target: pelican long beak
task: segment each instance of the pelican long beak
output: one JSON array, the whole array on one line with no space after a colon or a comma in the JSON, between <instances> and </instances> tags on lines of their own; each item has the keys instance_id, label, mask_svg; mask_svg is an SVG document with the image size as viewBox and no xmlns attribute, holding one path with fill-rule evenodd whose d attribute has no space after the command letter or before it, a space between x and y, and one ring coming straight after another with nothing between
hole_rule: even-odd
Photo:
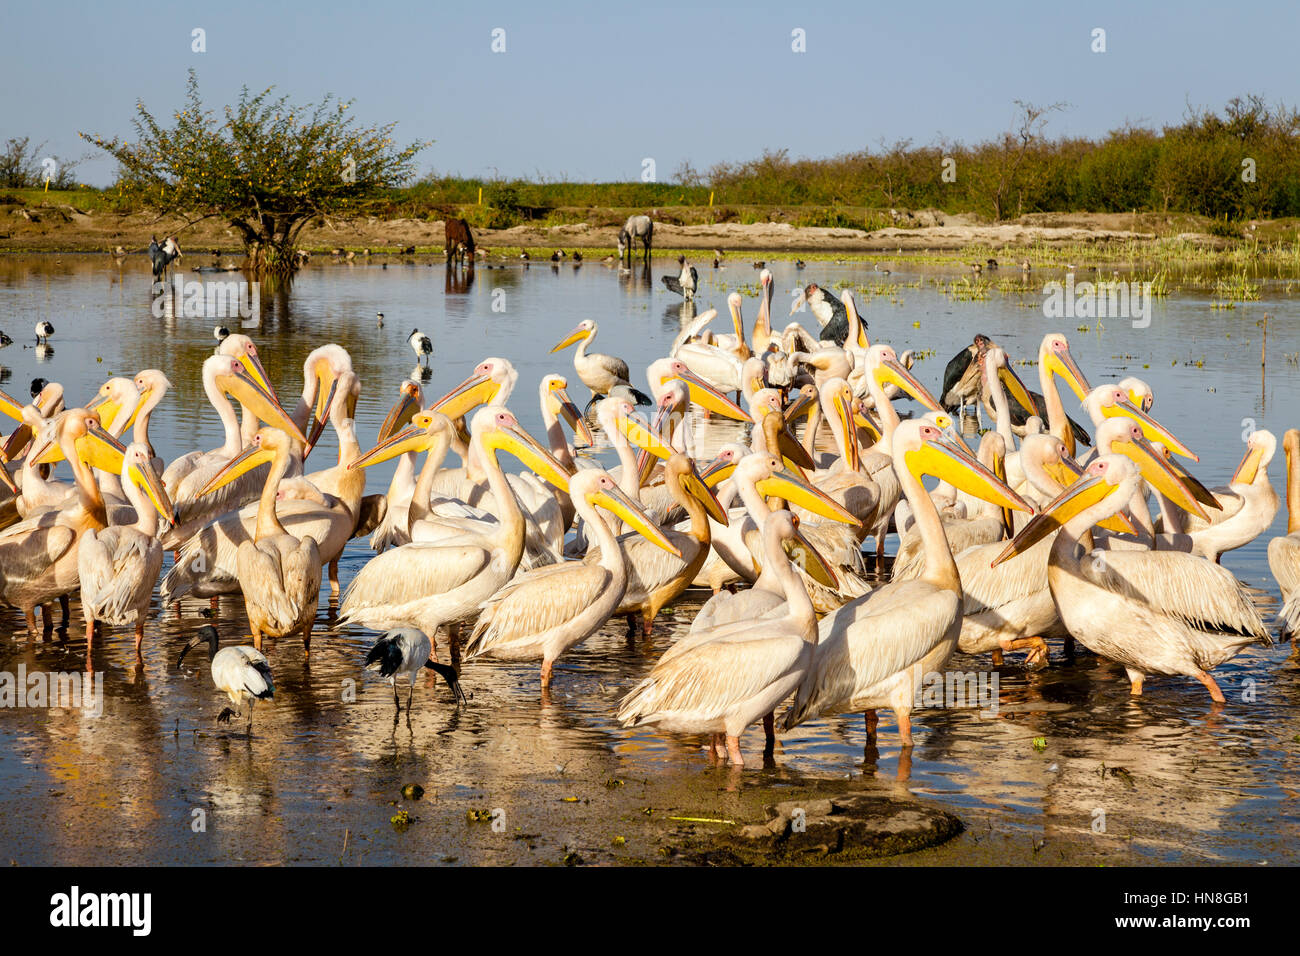
<instances>
[{"instance_id":1,"label":"pelican long beak","mask_svg":"<svg viewBox=\"0 0 1300 956\"><path fill-rule=\"evenodd\" d=\"M620 489L615 487L598 491L588 496L588 500L593 504L604 508L623 520L627 525L670 554L680 557L681 553L667 538L661 529L651 521L641 508Z\"/></svg>"},{"instance_id":2,"label":"pelican long beak","mask_svg":"<svg viewBox=\"0 0 1300 956\"><path fill-rule=\"evenodd\" d=\"M1209 518L1192 492L1181 480L1164 456L1144 437L1136 440L1113 443L1112 448L1135 463L1143 477L1150 485L1183 510L1208 522Z\"/></svg>"},{"instance_id":3,"label":"pelican long beak","mask_svg":"<svg viewBox=\"0 0 1300 956\"><path fill-rule=\"evenodd\" d=\"M1263 449L1259 447L1249 447L1232 477L1229 484L1243 484L1248 485L1254 483L1263 460Z\"/></svg>"},{"instance_id":4,"label":"pelican long beak","mask_svg":"<svg viewBox=\"0 0 1300 956\"><path fill-rule=\"evenodd\" d=\"M1075 516L1103 500L1119 486L1106 482L1106 475L1092 475L1080 479L1066 489L1041 512L1033 517L1018 534L993 561L991 566L996 566L1006 560L1027 550Z\"/></svg>"},{"instance_id":5,"label":"pelican long beak","mask_svg":"<svg viewBox=\"0 0 1300 956\"><path fill-rule=\"evenodd\" d=\"M17 455L33 438L33 432L30 426L24 423L20 425L9 435L0 451L0 459L7 461L13 461Z\"/></svg>"},{"instance_id":6,"label":"pelican long beak","mask_svg":"<svg viewBox=\"0 0 1300 956\"><path fill-rule=\"evenodd\" d=\"M6 468L2 467L4 463L0 462L0 482L6 487L15 495L19 494L18 486Z\"/></svg>"},{"instance_id":7,"label":"pelican long beak","mask_svg":"<svg viewBox=\"0 0 1300 956\"><path fill-rule=\"evenodd\" d=\"M691 402L711 412L736 421L752 422L751 416L727 397L715 387L690 370L665 378L665 382L675 377L687 384Z\"/></svg>"},{"instance_id":8,"label":"pelican long beak","mask_svg":"<svg viewBox=\"0 0 1300 956\"><path fill-rule=\"evenodd\" d=\"M142 490L159 513L170 522L175 523L175 514L173 505L167 494L160 478L151 465L146 464L142 466L133 464L127 468L128 478L138 487Z\"/></svg>"},{"instance_id":9,"label":"pelican long beak","mask_svg":"<svg viewBox=\"0 0 1300 956\"><path fill-rule=\"evenodd\" d=\"M1075 393L1081 402L1085 399L1091 390L1086 379L1067 348L1064 352L1049 351L1044 361L1049 370L1061 376Z\"/></svg>"},{"instance_id":10,"label":"pelican long beak","mask_svg":"<svg viewBox=\"0 0 1300 956\"><path fill-rule=\"evenodd\" d=\"M552 353L556 352L575 344L585 338L590 334L590 330L581 326L576 328L565 338L559 343L551 349Z\"/></svg>"},{"instance_id":11,"label":"pelican long beak","mask_svg":"<svg viewBox=\"0 0 1300 956\"><path fill-rule=\"evenodd\" d=\"M637 417L629 415L618 415L615 420L616 426L623 435L634 445L661 459L666 459L675 454L674 449L659 438L655 432Z\"/></svg>"},{"instance_id":12,"label":"pelican long beak","mask_svg":"<svg viewBox=\"0 0 1300 956\"><path fill-rule=\"evenodd\" d=\"M256 354L245 354L237 356L237 359L245 369L249 377L265 392L274 398L278 403L278 397L261 362Z\"/></svg>"},{"instance_id":13,"label":"pelican long beak","mask_svg":"<svg viewBox=\"0 0 1300 956\"><path fill-rule=\"evenodd\" d=\"M558 461L530 435L520 427L496 426L483 433L482 440L485 450L495 458L495 453L499 450L507 451L553 486L566 493L569 489L569 474L562 464Z\"/></svg>"},{"instance_id":14,"label":"pelican long beak","mask_svg":"<svg viewBox=\"0 0 1300 956\"><path fill-rule=\"evenodd\" d=\"M1036 413L1036 405L1024 383L1014 371L1008 366L1000 366L997 370L998 377L1011 397L1015 399L1023 408L1031 414Z\"/></svg>"},{"instance_id":15,"label":"pelican long beak","mask_svg":"<svg viewBox=\"0 0 1300 956\"><path fill-rule=\"evenodd\" d=\"M699 474L704 483L711 488L715 488L733 473L738 462L733 458L718 457L709 463Z\"/></svg>"},{"instance_id":16,"label":"pelican long beak","mask_svg":"<svg viewBox=\"0 0 1300 956\"><path fill-rule=\"evenodd\" d=\"M594 437L588 424L580 411L567 394L567 390L560 387L552 388L552 393L557 404L557 413L568 424L575 434L575 438L583 445L590 447L595 445Z\"/></svg>"},{"instance_id":17,"label":"pelican long beak","mask_svg":"<svg viewBox=\"0 0 1300 956\"><path fill-rule=\"evenodd\" d=\"M244 449L241 453L229 462L200 489L197 496L203 497L222 487L262 464L272 461L275 453L257 444L253 444Z\"/></svg>"},{"instance_id":18,"label":"pelican long beak","mask_svg":"<svg viewBox=\"0 0 1300 956\"><path fill-rule=\"evenodd\" d=\"M76 440L77 452L82 461L93 468L120 475L126 448L98 423L92 420L87 422L87 433Z\"/></svg>"},{"instance_id":19,"label":"pelican long beak","mask_svg":"<svg viewBox=\"0 0 1300 956\"><path fill-rule=\"evenodd\" d=\"M836 574L824 557L796 526L794 536L783 543L784 549L795 565L800 568L820 584L833 589L839 589L839 582Z\"/></svg>"},{"instance_id":20,"label":"pelican long beak","mask_svg":"<svg viewBox=\"0 0 1300 956\"><path fill-rule=\"evenodd\" d=\"M712 489L704 480L693 464L690 469L681 477L681 485L686 492L696 498L703 504L708 515L715 521L724 526L729 524L728 515L716 498Z\"/></svg>"},{"instance_id":21,"label":"pelican long beak","mask_svg":"<svg viewBox=\"0 0 1300 956\"><path fill-rule=\"evenodd\" d=\"M408 452L421 453L428 451L433 444L434 436L430 435L427 422L422 421L422 416L416 416L417 423L379 442L375 447L353 459L348 465L347 469L368 467L383 463Z\"/></svg>"},{"instance_id":22,"label":"pelican long beak","mask_svg":"<svg viewBox=\"0 0 1300 956\"><path fill-rule=\"evenodd\" d=\"M479 406L491 403L500 389L500 385L487 374L471 376L430 407L454 420L462 418Z\"/></svg>"},{"instance_id":23,"label":"pelican long beak","mask_svg":"<svg viewBox=\"0 0 1300 956\"><path fill-rule=\"evenodd\" d=\"M1084 471L1083 467L1074 459L1068 456L1064 456L1054 463L1044 464L1044 470L1064 488L1070 486L1077 481ZM1122 511L1098 523L1098 527L1117 533L1138 534L1139 529L1125 513Z\"/></svg>"},{"instance_id":24,"label":"pelican long beak","mask_svg":"<svg viewBox=\"0 0 1300 956\"><path fill-rule=\"evenodd\" d=\"M0 389L0 412L17 421L20 425L24 423L22 412L23 405Z\"/></svg>"},{"instance_id":25,"label":"pelican long beak","mask_svg":"<svg viewBox=\"0 0 1300 956\"><path fill-rule=\"evenodd\" d=\"M790 425L800 417L809 415L816 406L817 398L816 394L811 394L800 390L784 408L783 415L786 424Z\"/></svg>"},{"instance_id":26,"label":"pelican long beak","mask_svg":"<svg viewBox=\"0 0 1300 956\"><path fill-rule=\"evenodd\" d=\"M1124 400L1111 405L1101 405L1101 412L1107 417L1126 416L1138 422L1146 438L1150 441L1160 441L1172 452L1199 462L1199 458L1168 429L1128 400Z\"/></svg>"},{"instance_id":27,"label":"pelican long beak","mask_svg":"<svg viewBox=\"0 0 1300 956\"><path fill-rule=\"evenodd\" d=\"M1222 510L1222 504L1209 489L1204 486L1197 478L1179 464L1167 450L1163 456L1166 462L1182 483L1192 494L1199 503L1205 507L1217 510Z\"/></svg>"},{"instance_id":28,"label":"pelican long beak","mask_svg":"<svg viewBox=\"0 0 1300 956\"><path fill-rule=\"evenodd\" d=\"M755 486L760 493L768 497L777 497L802 507L806 510L825 518L853 526L860 526L861 522L837 502L816 487L785 472L778 472L757 482Z\"/></svg>"},{"instance_id":29,"label":"pelican long beak","mask_svg":"<svg viewBox=\"0 0 1300 956\"><path fill-rule=\"evenodd\" d=\"M879 442L882 437L881 431L877 426L865 413L862 409L859 402L855 407L853 420L853 424L859 429L865 431L870 439L872 444Z\"/></svg>"},{"instance_id":30,"label":"pelican long beak","mask_svg":"<svg viewBox=\"0 0 1300 956\"><path fill-rule=\"evenodd\" d=\"M1033 514L1033 508L963 447L943 439L925 440L920 448L905 453L905 462L914 476L929 475L948 482L959 489L1001 507Z\"/></svg>"},{"instance_id":31,"label":"pelican long beak","mask_svg":"<svg viewBox=\"0 0 1300 956\"><path fill-rule=\"evenodd\" d=\"M882 387L886 384L892 382L918 402L933 411L944 411L943 406L902 364L892 359L886 359L877 366L874 372L877 381Z\"/></svg>"},{"instance_id":32,"label":"pelican long beak","mask_svg":"<svg viewBox=\"0 0 1300 956\"><path fill-rule=\"evenodd\" d=\"M850 390L842 389L833 399L834 410L841 424L842 447L840 449L845 468L850 472L857 472L860 467L860 454L854 422L853 397Z\"/></svg>"},{"instance_id":33,"label":"pelican long beak","mask_svg":"<svg viewBox=\"0 0 1300 956\"><path fill-rule=\"evenodd\" d=\"M281 430L306 447L309 443L301 430L292 420L275 395L258 382L252 374L246 371L218 375L218 385L228 394L246 406L266 425Z\"/></svg>"},{"instance_id":34,"label":"pelican long beak","mask_svg":"<svg viewBox=\"0 0 1300 956\"><path fill-rule=\"evenodd\" d=\"M394 435L401 426L407 424L419 409L419 388L412 382L404 382L397 402L392 406L379 431L378 442L381 444Z\"/></svg>"},{"instance_id":35,"label":"pelican long beak","mask_svg":"<svg viewBox=\"0 0 1300 956\"><path fill-rule=\"evenodd\" d=\"M338 380L332 374L328 376L332 382L327 394L318 387L317 392L317 408L314 412L312 429L304 450L304 457L315 447L328 422L329 416L329 411L333 406L338 385ZM320 400L323 396L324 400L324 409L322 412Z\"/></svg>"}]
</instances>

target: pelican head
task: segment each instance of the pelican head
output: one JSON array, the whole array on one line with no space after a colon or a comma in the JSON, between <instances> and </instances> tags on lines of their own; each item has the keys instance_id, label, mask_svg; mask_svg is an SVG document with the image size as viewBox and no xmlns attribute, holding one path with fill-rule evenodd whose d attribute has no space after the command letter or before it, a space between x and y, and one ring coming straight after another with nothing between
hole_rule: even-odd
<instances>
[{"instance_id":1,"label":"pelican head","mask_svg":"<svg viewBox=\"0 0 1300 956\"><path fill-rule=\"evenodd\" d=\"M1142 476L1149 484L1182 509L1207 521L1208 517L1188 485L1174 469L1164 455L1146 438L1142 426L1135 420L1125 417L1106 419L1097 429L1096 444L1099 453L1123 455L1133 461ZM1212 498L1208 491L1204 493Z\"/></svg>"},{"instance_id":2,"label":"pelican head","mask_svg":"<svg viewBox=\"0 0 1300 956\"><path fill-rule=\"evenodd\" d=\"M340 377L353 370L352 360L346 350L336 344L326 344L313 350L304 361L303 369L304 389L303 397L305 405L314 406L313 414L316 425L308 443L308 449L314 445L329 415Z\"/></svg>"},{"instance_id":3,"label":"pelican head","mask_svg":"<svg viewBox=\"0 0 1300 956\"><path fill-rule=\"evenodd\" d=\"M919 403L933 411L943 411L943 406L899 361L895 350L887 344L879 343L866 350L865 369L881 388L890 383L895 385Z\"/></svg>"},{"instance_id":4,"label":"pelican head","mask_svg":"<svg viewBox=\"0 0 1300 956\"><path fill-rule=\"evenodd\" d=\"M679 379L687 385L691 402L709 411L737 421L748 422L752 421L750 416L714 386L689 369L681 360L673 358L658 359L649 367L648 376L653 391L657 391L656 385L661 386L673 379Z\"/></svg>"},{"instance_id":5,"label":"pelican head","mask_svg":"<svg viewBox=\"0 0 1300 956\"><path fill-rule=\"evenodd\" d=\"M98 412L104 427L120 435L133 421L141 399L140 391L133 380L122 377L115 377L109 379L101 386L92 400L86 404L85 408Z\"/></svg>"},{"instance_id":6,"label":"pelican head","mask_svg":"<svg viewBox=\"0 0 1300 956\"><path fill-rule=\"evenodd\" d=\"M595 337L597 330L596 322L588 319L581 322L560 342L552 348L550 352L556 352L573 345L585 339L589 341Z\"/></svg>"},{"instance_id":7,"label":"pelican head","mask_svg":"<svg viewBox=\"0 0 1300 956\"><path fill-rule=\"evenodd\" d=\"M584 417L567 393L568 382L562 375L550 374L541 379L541 401L551 414L563 419L570 427L581 444L589 447L594 445L594 438Z\"/></svg>"},{"instance_id":8,"label":"pelican head","mask_svg":"<svg viewBox=\"0 0 1300 956\"><path fill-rule=\"evenodd\" d=\"M275 392L263 367L259 357L257 347L247 335L237 333L229 335L221 341L216 354L238 359L253 380L268 394L275 396Z\"/></svg>"},{"instance_id":9,"label":"pelican head","mask_svg":"<svg viewBox=\"0 0 1300 956\"><path fill-rule=\"evenodd\" d=\"M853 420L854 394L846 379L837 377L826 380L821 389L820 396L823 408L841 425L836 431L840 444L840 452L845 468L852 473L858 471L860 464L860 456L856 430Z\"/></svg>"},{"instance_id":10,"label":"pelican head","mask_svg":"<svg viewBox=\"0 0 1300 956\"><path fill-rule=\"evenodd\" d=\"M713 460L700 470L701 479L711 488L716 488L722 481L731 476L739 462L750 454L750 450L744 445L735 442L725 444L721 447Z\"/></svg>"},{"instance_id":11,"label":"pelican head","mask_svg":"<svg viewBox=\"0 0 1300 956\"><path fill-rule=\"evenodd\" d=\"M680 552L667 538L661 530L630 497L620 489L616 481L602 469L587 469L580 471L569 479L568 490L571 498L584 500L594 506L603 508L618 517L627 525L665 551L680 558Z\"/></svg>"},{"instance_id":12,"label":"pelican head","mask_svg":"<svg viewBox=\"0 0 1300 956\"><path fill-rule=\"evenodd\" d=\"M1091 390L1085 378L1072 357L1067 339L1062 333L1048 333L1040 344L1039 363L1047 372L1060 375L1075 393L1080 400L1084 400Z\"/></svg>"},{"instance_id":13,"label":"pelican head","mask_svg":"<svg viewBox=\"0 0 1300 956\"><path fill-rule=\"evenodd\" d=\"M60 414L41 430L29 454L32 465L51 464L66 457L70 448L81 461L94 468L116 474L120 473L125 449L120 442L103 428L97 413L84 409L71 409ZM62 453L57 457L53 454L57 448Z\"/></svg>"},{"instance_id":14,"label":"pelican head","mask_svg":"<svg viewBox=\"0 0 1300 956\"><path fill-rule=\"evenodd\" d=\"M553 486L565 492L569 490L570 475L565 467L523 429L513 414L502 406L489 405L479 410L471 421L472 440L478 443L481 451L495 463L497 451L507 451Z\"/></svg>"},{"instance_id":15,"label":"pelican head","mask_svg":"<svg viewBox=\"0 0 1300 956\"><path fill-rule=\"evenodd\" d=\"M635 411L635 405L629 400L618 397L610 397L600 401L597 407L597 418L606 434L612 438L615 432L621 434L634 446L645 451L658 458L666 460L674 454L674 449L664 442L644 418Z\"/></svg>"},{"instance_id":16,"label":"pelican head","mask_svg":"<svg viewBox=\"0 0 1300 956\"><path fill-rule=\"evenodd\" d=\"M412 417L423 405L423 392L419 383L410 379L405 379L399 388L399 398L390 410L379 430L378 441L381 443L394 435L400 427L411 421Z\"/></svg>"},{"instance_id":17,"label":"pelican head","mask_svg":"<svg viewBox=\"0 0 1300 956\"><path fill-rule=\"evenodd\" d=\"M984 368L986 387L991 391L994 378L1000 380L1006 391L1028 412L1037 408L1025 385L1011 367L1007 353L1000 347L994 346L985 353Z\"/></svg>"},{"instance_id":18,"label":"pelican head","mask_svg":"<svg viewBox=\"0 0 1300 956\"><path fill-rule=\"evenodd\" d=\"M1136 377L1129 376L1120 380L1117 384L1127 392L1133 404L1145 412L1149 412L1154 402L1153 390L1146 382Z\"/></svg>"},{"instance_id":19,"label":"pelican head","mask_svg":"<svg viewBox=\"0 0 1300 956\"><path fill-rule=\"evenodd\" d=\"M480 405L503 405L513 390L518 376L513 364L504 358L488 357L478 364L468 378L443 397L433 404L432 408L454 419L461 419Z\"/></svg>"},{"instance_id":20,"label":"pelican head","mask_svg":"<svg viewBox=\"0 0 1300 956\"><path fill-rule=\"evenodd\" d=\"M198 498L209 494L262 464L270 462L282 455L300 456L303 443L299 435L291 435L276 427L262 427L254 436L249 446L229 462L198 491Z\"/></svg>"},{"instance_id":21,"label":"pelican head","mask_svg":"<svg viewBox=\"0 0 1300 956\"><path fill-rule=\"evenodd\" d=\"M978 461L964 445L952 442L936 424L923 420L908 420L900 423L894 434L893 449L896 461L901 460L911 474L917 478L927 475L940 479L969 494L1001 507L1033 514L1033 508L1013 491L986 466Z\"/></svg>"},{"instance_id":22,"label":"pelican head","mask_svg":"<svg viewBox=\"0 0 1300 956\"><path fill-rule=\"evenodd\" d=\"M152 463L153 454L147 443L133 442L125 448L120 475L124 484L129 481L141 490L161 516L171 522L175 521L174 508Z\"/></svg>"},{"instance_id":23,"label":"pelican head","mask_svg":"<svg viewBox=\"0 0 1300 956\"><path fill-rule=\"evenodd\" d=\"M205 375L211 373L218 388L244 405L268 426L282 430L305 446L307 442L306 437L283 408L274 393L266 389L255 375L241 359L218 354L207 359L204 364Z\"/></svg>"},{"instance_id":24,"label":"pelican head","mask_svg":"<svg viewBox=\"0 0 1300 956\"><path fill-rule=\"evenodd\" d=\"M1198 457L1169 430L1136 406L1131 400L1128 392L1117 385L1100 386L1088 393L1084 401L1084 407L1095 420L1120 416L1125 416L1137 422L1148 439L1161 442L1172 452L1197 461Z\"/></svg>"},{"instance_id":25,"label":"pelican head","mask_svg":"<svg viewBox=\"0 0 1300 956\"><path fill-rule=\"evenodd\" d=\"M724 526L728 524L728 516L716 498L712 490L704 481L692 460L685 453L676 453L665 462L665 481L677 481L683 491L703 504L710 518Z\"/></svg>"},{"instance_id":26,"label":"pelican head","mask_svg":"<svg viewBox=\"0 0 1300 956\"><path fill-rule=\"evenodd\" d=\"M775 455L757 452L746 455L737 462L733 461L721 465L716 458L704 471L715 481L719 481L728 474L734 473L734 479L738 484L751 485L764 497L775 497L799 506L819 516L853 526L859 526L861 522L832 498L814 486L785 470L781 459Z\"/></svg>"},{"instance_id":27,"label":"pelican head","mask_svg":"<svg viewBox=\"0 0 1300 956\"><path fill-rule=\"evenodd\" d=\"M453 421L443 413L430 410L415 413L410 419L410 427L382 438L375 447L359 456L348 464L347 468L370 467L409 452L421 453L437 449L436 456L444 455L456 433Z\"/></svg>"},{"instance_id":28,"label":"pelican head","mask_svg":"<svg viewBox=\"0 0 1300 956\"><path fill-rule=\"evenodd\" d=\"M1090 463L1078 480L1064 490L1040 513L1034 516L993 561L993 567L1014 556L1023 553L1052 532L1078 518L1080 531L1117 514L1129 503L1141 480L1137 466L1123 455L1101 454Z\"/></svg>"},{"instance_id":29,"label":"pelican head","mask_svg":"<svg viewBox=\"0 0 1300 956\"><path fill-rule=\"evenodd\" d=\"M1260 475L1267 482L1267 467L1275 455L1277 444L1277 438L1271 431L1260 429L1250 433L1246 440L1247 450L1231 480L1231 484L1253 485Z\"/></svg>"}]
</instances>

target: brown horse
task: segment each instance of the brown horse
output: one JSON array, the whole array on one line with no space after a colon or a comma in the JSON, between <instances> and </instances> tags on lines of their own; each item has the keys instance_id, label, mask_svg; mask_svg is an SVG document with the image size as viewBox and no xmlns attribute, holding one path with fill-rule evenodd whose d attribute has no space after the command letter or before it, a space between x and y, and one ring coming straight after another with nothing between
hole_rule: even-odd
<instances>
[{"instance_id":1,"label":"brown horse","mask_svg":"<svg viewBox=\"0 0 1300 956\"><path fill-rule=\"evenodd\" d=\"M447 219L445 227L445 254L450 262L453 258L463 262L467 254L471 259L475 251L475 243L468 223L463 218Z\"/></svg>"}]
</instances>

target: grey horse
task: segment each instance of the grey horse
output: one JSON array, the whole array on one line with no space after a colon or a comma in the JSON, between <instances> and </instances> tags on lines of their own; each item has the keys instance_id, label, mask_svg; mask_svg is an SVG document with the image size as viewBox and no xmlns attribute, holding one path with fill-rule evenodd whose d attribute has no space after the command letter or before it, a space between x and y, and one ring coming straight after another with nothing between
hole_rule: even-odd
<instances>
[{"instance_id":1,"label":"grey horse","mask_svg":"<svg viewBox=\"0 0 1300 956\"><path fill-rule=\"evenodd\" d=\"M620 231L618 239L618 250L620 262L626 252L630 266L632 255L632 248L635 241L640 240L643 244L643 260L648 264L651 257L653 226L653 222L648 215L636 215L629 217Z\"/></svg>"}]
</instances>

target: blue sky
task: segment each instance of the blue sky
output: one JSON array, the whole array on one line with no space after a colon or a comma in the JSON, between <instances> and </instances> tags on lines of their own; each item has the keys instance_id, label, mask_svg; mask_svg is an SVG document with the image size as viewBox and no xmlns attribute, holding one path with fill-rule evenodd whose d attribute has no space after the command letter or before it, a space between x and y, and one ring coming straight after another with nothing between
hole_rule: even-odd
<instances>
[{"instance_id":1,"label":"blue sky","mask_svg":"<svg viewBox=\"0 0 1300 956\"><path fill-rule=\"evenodd\" d=\"M87 151L76 131L127 135L136 99L167 114L182 101L186 70L195 67L208 105L230 102L241 87L275 86L302 102L331 93L352 99L365 123L398 121L398 138L437 140L420 158L421 169L465 174L608 180L637 179L643 158L654 157L661 181L686 159L702 170L719 161L752 159L766 149L788 148L792 156L823 156L907 138L920 145L944 138L974 142L1008 127L1016 100L1071 103L1069 111L1053 116L1048 133L1096 136L1127 121L1158 125L1180 119L1188 104L1218 108L1232 96L1256 91L1272 102L1296 102L1295 37L1300 34L1300 5L1293 2L1156 4L1101 2L1087 4L930 2L721 3L653 2L543 3L316 2L307 7L233 0L220 4L25 3L8 5L0 23L0 138L24 135L49 142L46 151L75 157ZM112 161L98 159L82 167L78 178L101 185L113 179ZM1106 29L1106 54L1089 50L1094 27ZM205 29L207 52L191 51L191 30ZM491 52L492 30L505 29L506 53ZM807 53L792 53L791 32L805 30Z\"/></svg>"}]
</instances>

